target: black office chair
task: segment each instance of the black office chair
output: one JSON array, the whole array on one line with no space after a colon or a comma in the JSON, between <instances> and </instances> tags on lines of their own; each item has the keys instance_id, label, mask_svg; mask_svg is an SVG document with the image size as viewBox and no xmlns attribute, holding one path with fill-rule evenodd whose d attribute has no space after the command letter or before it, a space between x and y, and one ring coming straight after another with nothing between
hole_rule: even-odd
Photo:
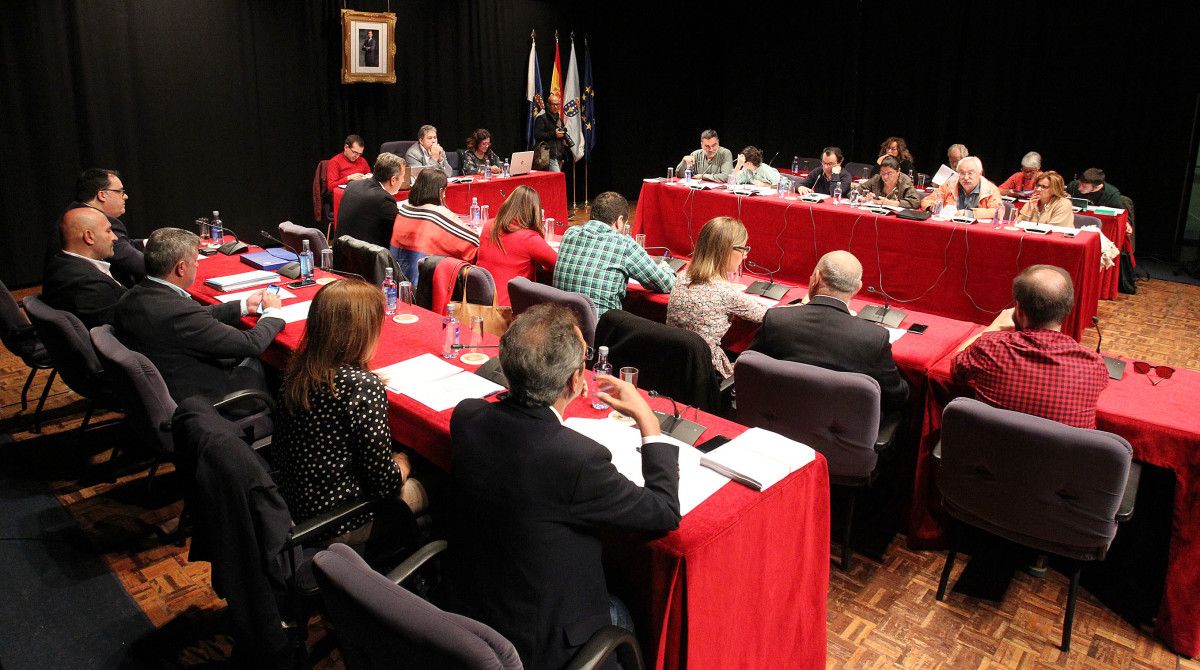
<instances>
[{"instance_id":1,"label":"black office chair","mask_svg":"<svg viewBox=\"0 0 1200 670\"><path fill-rule=\"evenodd\" d=\"M403 140L401 141L391 141L385 142L380 146L379 153L391 153L398 156L403 159L408 150L417 142L413 140Z\"/></svg>"},{"instance_id":2,"label":"black office chair","mask_svg":"<svg viewBox=\"0 0 1200 670\"><path fill-rule=\"evenodd\" d=\"M391 268L395 282L408 281L398 262L386 248L344 235L337 238L334 244L334 269L359 275L367 281L377 285L381 284L385 277L387 268Z\"/></svg>"},{"instance_id":3,"label":"black office chair","mask_svg":"<svg viewBox=\"0 0 1200 670\"><path fill-rule=\"evenodd\" d=\"M39 422L41 411L56 374L50 355L40 341L33 326L22 312L20 306L5 284L0 280L0 341L10 352L19 357L29 369L21 394L21 412L28 408L28 392L36 375L39 370L50 370L39 400L35 414L35 422Z\"/></svg>"},{"instance_id":4,"label":"black office chair","mask_svg":"<svg viewBox=\"0 0 1200 670\"><path fill-rule=\"evenodd\" d=\"M446 152L446 160L452 169L452 176L459 176L462 174L461 167L463 162L462 158L463 150L456 150Z\"/></svg>"},{"instance_id":5,"label":"black office chair","mask_svg":"<svg viewBox=\"0 0 1200 670\"><path fill-rule=\"evenodd\" d=\"M457 277L451 297L452 301L461 301L465 289L468 303L483 305L492 305L495 298L495 282L490 272L481 266L469 265L470 271L466 273L465 283L462 273ZM414 300L417 305L431 310L433 302L433 277L437 267L446 257L441 255L431 254L421 259L418 264L419 280L416 287Z\"/></svg>"},{"instance_id":6,"label":"black office chair","mask_svg":"<svg viewBox=\"0 0 1200 670\"><path fill-rule=\"evenodd\" d=\"M588 346L593 346L598 319L596 308L590 296L581 293L564 291L548 285L530 281L522 276L509 280L508 287L510 301L514 316L518 316L536 304L553 303L567 307L573 311L579 321L579 326Z\"/></svg>"},{"instance_id":7,"label":"black office chair","mask_svg":"<svg viewBox=\"0 0 1200 670\"><path fill-rule=\"evenodd\" d=\"M1097 217L1092 216L1079 213L1073 213L1073 222L1074 228L1079 229L1088 226L1095 226L1098 228L1102 228L1102 221Z\"/></svg>"},{"instance_id":8,"label":"black office chair","mask_svg":"<svg viewBox=\"0 0 1200 670\"><path fill-rule=\"evenodd\" d=\"M316 262L320 261L321 252L330 247L326 237L319 229L296 225L289 221L282 221L277 227L280 239L289 247L297 251L303 250L303 241L307 240Z\"/></svg>"},{"instance_id":9,"label":"black office chair","mask_svg":"<svg viewBox=\"0 0 1200 670\"><path fill-rule=\"evenodd\" d=\"M871 171L873 166L867 163L847 162L842 168L849 173L853 179L866 179L870 177Z\"/></svg>"}]
</instances>

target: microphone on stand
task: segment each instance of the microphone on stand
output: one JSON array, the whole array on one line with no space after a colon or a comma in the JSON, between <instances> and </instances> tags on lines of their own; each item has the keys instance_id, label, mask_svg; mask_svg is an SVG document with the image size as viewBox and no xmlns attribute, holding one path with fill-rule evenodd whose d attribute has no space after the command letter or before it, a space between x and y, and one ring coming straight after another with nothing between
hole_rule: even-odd
<instances>
[{"instance_id":1,"label":"microphone on stand","mask_svg":"<svg viewBox=\"0 0 1200 670\"><path fill-rule=\"evenodd\" d=\"M673 272L676 272L686 264L686 261L672 257L670 249L664 246L652 246L644 248L648 252L655 249L663 252L663 256L651 256L651 259L656 262L666 262Z\"/></svg>"},{"instance_id":2,"label":"microphone on stand","mask_svg":"<svg viewBox=\"0 0 1200 670\"><path fill-rule=\"evenodd\" d=\"M274 271L290 279L298 279L301 273L299 261L290 261ZM260 237L280 245L293 253L298 257L300 252L282 240L277 238L266 231L260 229L259 233ZM284 260L289 260L271 252L269 248L265 250L271 255Z\"/></svg>"},{"instance_id":3,"label":"microphone on stand","mask_svg":"<svg viewBox=\"0 0 1200 670\"><path fill-rule=\"evenodd\" d=\"M1102 334L1099 325L1099 316L1092 315L1092 325L1097 330L1098 340L1096 348L1096 353L1101 355L1107 369L1110 378L1118 381L1123 377L1123 373L1126 366L1125 362L1109 356L1101 354Z\"/></svg>"},{"instance_id":4,"label":"microphone on stand","mask_svg":"<svg viewBox=\"0 0 1200 670\"><path fill-rule=\"evenodd\" d=\"M773 161L777 158L780 152L781 151L777 151L775 155L773 155L771 159L765 165L772 166Z\"/></svg>"},{"instance_id":5,"label":"microphone on stand","mask_svg":"<svg viewBox=\"0 0 1200 670\"><path fill-rule=\"evenodd\" d=\"M651 389L647 394L653 398L663 398L670 401L673 409L671 415L654 410L654 414L659 420L661 430L666 434L689 445L693 445L705 431L707 427L681 417L678 405L674 399Z\"/></svg>"},{"instance_id":6,"label":"microphone on stand","mask_svg":"<svg viewBox=\"0 0 1200 670\"><path fill-rule=\"evenodd\" d=\"M748 286L745 293L752 295L761 295L769 299L775 300L779 300L793 287L774 282L773 278L780 268L772 270L764 267L752 261L747 260L747 266L760 272L767 274L769 281L755 281Z\"/></svg>"},{"instance_id":7,"label":"microphone on stand","mask_svg":"<svg viewBox=\"0 0 1200 670\"><path fill-rule=\"evenodd\" d=\"M891 296L884 291L879 290L872 286L867 286L868 293L882 297L884 301L884 306L872 305L863 308L859 313L859 317L888 327L897 328L907 315L902 311L894 309L890 307Z\"/></svg>"}]
</instances>

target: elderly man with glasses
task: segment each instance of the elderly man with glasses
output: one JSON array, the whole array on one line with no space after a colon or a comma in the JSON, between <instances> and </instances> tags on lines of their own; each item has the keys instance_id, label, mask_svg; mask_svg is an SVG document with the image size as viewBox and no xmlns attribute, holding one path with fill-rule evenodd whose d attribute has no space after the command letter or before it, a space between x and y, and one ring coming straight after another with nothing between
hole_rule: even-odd
<instances>
[{"instance_id":1,"label":"elderly man with glasses","mask_svg":"<svg viewBox=\"0 0 1200 670\"><path fill-rule=\"evenodd\" d=\"M998 188L983 176L983 166L980 158L969 156L959 161L956 174L951 177L930 195L925 197L921 203L923 209L951 208L957 210L971 210L977 208L995 209L1003 206L1003 198Z\"/></svg>"}]
</instances>

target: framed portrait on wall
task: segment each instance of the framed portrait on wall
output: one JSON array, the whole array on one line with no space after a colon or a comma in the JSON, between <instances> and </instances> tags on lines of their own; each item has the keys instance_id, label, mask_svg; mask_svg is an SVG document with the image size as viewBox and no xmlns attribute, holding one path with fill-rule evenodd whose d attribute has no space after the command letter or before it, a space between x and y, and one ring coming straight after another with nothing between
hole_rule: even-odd
<instances>
[{"instance_id":1,"label":"framed portrait on wall","mask_svg":"<svg viewBox=\"0 0 1200 670\"><path fill-rule=\"evenodd\" d=\"M392 13L371 13L342 9L341 13L343 30L342 83L395 83L395 32L396 15Z\"/></svg>"}]
</instances>

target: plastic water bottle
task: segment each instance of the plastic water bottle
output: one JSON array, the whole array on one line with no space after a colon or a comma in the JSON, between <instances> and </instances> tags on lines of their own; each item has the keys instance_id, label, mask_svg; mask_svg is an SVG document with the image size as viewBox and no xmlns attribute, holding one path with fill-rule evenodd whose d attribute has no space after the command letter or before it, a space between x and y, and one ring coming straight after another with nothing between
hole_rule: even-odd
<instances>
[{"instance_id":1,"label":"plastic water bottle","mask_svg":"<svg viewBox=\"0 0 1200 670\"><path fill-rule=\"evenodd\" d=\"M482 223L481 218L481 209L477 197L472 197L472 200L469 211L469 216L470 222L473 227L480 227Z\"/></svg>"},{"instance_id":2,"label":"plastic water bottle","mask_svg":"<svg viewBox=\"0 0 1200 670\"><path fill-rule=\"evenodd\" d=\"M692 179L693 171L691 167L685 168L684 178L685 184L689 186L692 184Z\"/></svg>"},{"instance_id":3,"label":"plastic water bottle","mask_svg":"<svg viewBox=\"0 0 1200 670\"><path fill-rule=\"evenodd\" d=\"M833 195L834 203L838 205L842 204L842 193L840 181L835 184Z\"/></svg>"},{"instance_id":4,"label":"plastic water bottle","mask_svg":"<svg viewBox=\"0 0 1200 670\"><path fill-rule=\"evenodd\" d=\"M224 237L223 224L219 216L219 212L214 209L210 222L210 235L211 239L214 244L224 244Z\"/></svg>"},{"instance_id":5,"label":"plastic water bottle","mask_svg":"<svg viewBox=\"0 0 1200 670\"><path fill-rule=\"evenodd\" d=\"M453 359L457 358L459 354L459 350L456 345L460 345L460 323L456 315L457 305L452 302L447 304L447 314L443 322L443 340L442 357L449 359Z\"/></svg>"},{"instance_id":6,"label":"plastic water bottle","mask_svg":"<svg viewBox=\"0 0 1200 670\"><path fill-rule=\"evenodd\" d=\"M598 348L597 357L597 361L593 369L593 380L602 375L612 375L612 366L608 359L609 348L605 345ZM596 396L592 403L592 407L597 410L605 410L611 408L608 404L603 402Z\"/></svg>"},{"instance_id":7,"label":"plastic water bottle","mask_svg":"<svg viewBox=\"0 0 1200 670\"><path fill-rule=\"evenodd\" d=\"M791 165L791 170L793 174L799 174L800 170L800 164L798 156L794 156Z\"/></svg>"},{"instance_id":8,"label":"plastic water bottle","mask_svg":"<svg viewBox=\"0 0 1200 670\"><path fill-rule=\"evenodd\" d=\"M387 315L393 315L396 311L398 292L397 284L394 278L392 268L385 268L385 277L382 283L381 288L385 297L386 305L385 311Z\"/></svg>"},{"instance_id":9,"label":"plastic water bottle","mask_svg":"<svg viewBox=\"0 0 1200 670\"><path fill-rule=\"evenodd\" d=\"M783 176L781 176L777 189L777 193L780 198L786 197L790 190L790 180Z\"/></svg>"},{"instance_id":10,"label":"plastic water bottle","mask_svg":"<svg viewBox=\"0 0 1200 670\"><path fill-rule=\"evenodd\" d=\"M314 256L310 246L310 242L307 238L302 241L302 250L299 255L300 271L300 277L303 283L307 284L314 282Z\"/></svg>"},{"instance_id":11,"label":"plastic water bottle","mask_svg":"<svg viewBox=\"0 0 1200 670\"><path fill-rule=\"evenodd\" d=\"M509 159L504 159L502 163L502 177L507 179L510 175L510 164Z\"/></svg>"}]
</instances>

